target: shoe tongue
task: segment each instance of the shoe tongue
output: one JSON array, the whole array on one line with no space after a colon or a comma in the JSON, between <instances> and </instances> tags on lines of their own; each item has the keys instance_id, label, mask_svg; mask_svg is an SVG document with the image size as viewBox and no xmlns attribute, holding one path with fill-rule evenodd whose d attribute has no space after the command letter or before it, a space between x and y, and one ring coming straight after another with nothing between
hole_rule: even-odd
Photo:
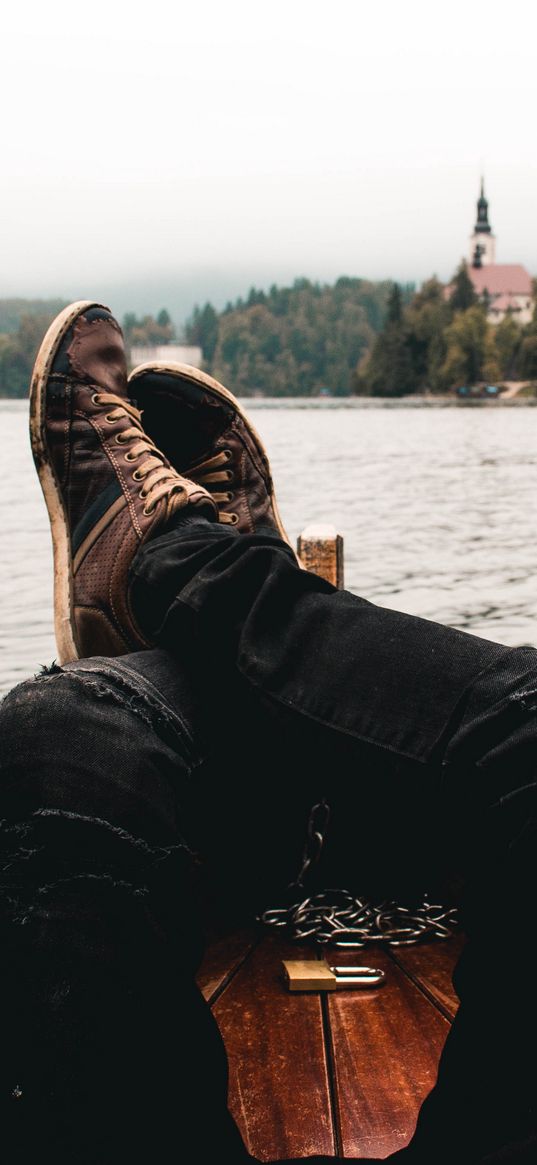
<instances>
[{"instance_id":1,"label":"shoe tongue","mask_svg":"<svg viewBox=\"0 0 537 1165\"><path fill-rule=\"evenodd\" d=\"M142 424L158 448L162 450L174 466L184 472L192 465L213 454L216 442L228 430L233 418L233 412L227 404L218 401L198 387L191 387L186 380L181 382L181 394L177 394L177 378L172 376L168 379L163 372L152 376L148 374L132 385L132 391L138 405L143 411Z\"/></svg>"},{"instance_id":2,"label":"shoe tongue","mask_svg":"<svg viewBox=\"0 0 537 1165\"><path fill-rule=\"evenodd\" d=\"M76 379L96 385L107 391L128 399L126 355L121 330L112 316L103 309L93 309L78 317L72 328L70 342L65 350L70 372Z\"/></svg>"}]
</instances>

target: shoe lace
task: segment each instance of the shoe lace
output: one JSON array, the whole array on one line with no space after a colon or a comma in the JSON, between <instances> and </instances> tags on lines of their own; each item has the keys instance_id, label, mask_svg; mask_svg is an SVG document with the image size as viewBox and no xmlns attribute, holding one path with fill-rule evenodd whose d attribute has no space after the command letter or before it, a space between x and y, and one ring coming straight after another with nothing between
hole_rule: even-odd
<instances>
[{"instance_id":1,"label":"shoe lace","mask_svg":"<svg viewBox=\"0 0 537 1165\"><path fill-rule=\"evenodd\" d=\"M117 433L115 439L118 445L130 445L124 457L127 462L140 462L132 474L134 481L143 483L138 495L146 502L143 512L146 517L152 515L160 501L167 499L167 517L187 503L188 494L184 480L170 464L143 430L141 420L142 414L134 405L113 393L98 392L93 394L93 404L109 408L104 419L110 426L126 416L132 422L131 426Z\"/></svg>"},{"instance_id":2,"label":"shoe lace","mask_svg":"<svg viewBox=\"0 0 537 1165\"><path fill-rule=\"evenodd\" d=\"M233 471L229 466L233 459L231 450L226 449L188 468L188 477L209 491L218 509L219 521L223 524L237 524L239 520L238 514L227 511L221 508L235 498L232 490L222 490L220 485L233 483L234 477Z\"/></svg>"}]
</instances>

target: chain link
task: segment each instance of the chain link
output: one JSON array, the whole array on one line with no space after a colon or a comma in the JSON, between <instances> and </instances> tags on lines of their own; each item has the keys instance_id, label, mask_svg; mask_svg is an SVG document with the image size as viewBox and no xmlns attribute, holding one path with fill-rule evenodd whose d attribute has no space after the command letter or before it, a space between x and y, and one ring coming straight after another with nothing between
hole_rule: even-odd
<instances>
[{"instance_id":1,"label":"chain link","mask_svg":"<svg viewBox=\"0 0 537 1165\"><path fill-rule=\"evenodd\" d=\"M259 920L267 926L285 928L286 937L298 942L307 940L349 949L362 948L373 942L395 947L414 944L429 938L444 939L451 937L458 924L456 908L430 903L426 894L418 905L404 906L389 900L374 904L343 889L327 889L311 896L305 896L304 882L320 858L330 817L330 808L324 800L312 807L307 826L307 837L301 867L296 880L287 888L291 905L266 909Z\"/></svg>"}]
</instances>

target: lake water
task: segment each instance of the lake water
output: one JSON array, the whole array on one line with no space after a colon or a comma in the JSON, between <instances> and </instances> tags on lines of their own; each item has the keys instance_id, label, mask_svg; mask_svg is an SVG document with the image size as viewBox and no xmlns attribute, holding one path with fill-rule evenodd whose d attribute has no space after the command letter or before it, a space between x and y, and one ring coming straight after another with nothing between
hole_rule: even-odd
<instances>
[{"instance_id":1,"label":"lake water","mask_svg":"<svg viewBox=\"0 0 537 1165\"><path fill-rule=\"evenodd\" d=\"M315 521L330 522L344 535L346 587L380 604L437 620L510 645L537 644L537 550L536 527L537 459L537 409L489 407L463 408L412 407L359 401L281 401L254 400L247 403L271 457L284 522L293 540L305 525ZM4 469L0 502L1 558L0 595L0 691L32 673L55 656L52 622L52 566L48 519L29 450L27 403L0 401L0 417Z\"/></svg>"}]
</instances>

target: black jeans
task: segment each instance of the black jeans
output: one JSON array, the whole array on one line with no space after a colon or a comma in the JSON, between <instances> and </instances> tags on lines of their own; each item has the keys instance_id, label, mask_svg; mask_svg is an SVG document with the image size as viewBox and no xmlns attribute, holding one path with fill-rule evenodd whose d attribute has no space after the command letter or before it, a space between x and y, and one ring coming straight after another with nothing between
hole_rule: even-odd
<instances>
[{"instance_id":1,"label":"black jeans","mask_svg":"<svg viewBox=\"0 0 537 1165\"><path fill-rule=\"evenodd\" d=\"M537 652L528 648L514 650L368 604L298 569L290 550L273 535L240 536L219 525L184 518L139 553L132 571L131 600L138 618L159 648L119 659L81 661L22 685L6 698L0 714L2 757L2 1051L0 1061L2 1133L9 1161L107 1165L150 1160L242 1162L248 1158L226 1107L226 1063L218 1031L193 982L202 947L195 906L194 852L202 855L224 897L249 913L278 894L297 869L309 806L324 794L333 809L320 877L400 898L440 882L447 866L465 878L464 918L469 940L455 976L461 1006L441 1059L437 1085L423 1107L412 1144L395 1157L409 1162L533 1162L537 1135L532 1064L536 1023L531 978L535 901L535 781ZM503 926L516 936L516 964L510 977L501 943L490 939Z\"/></svg>"}]
</instances>

